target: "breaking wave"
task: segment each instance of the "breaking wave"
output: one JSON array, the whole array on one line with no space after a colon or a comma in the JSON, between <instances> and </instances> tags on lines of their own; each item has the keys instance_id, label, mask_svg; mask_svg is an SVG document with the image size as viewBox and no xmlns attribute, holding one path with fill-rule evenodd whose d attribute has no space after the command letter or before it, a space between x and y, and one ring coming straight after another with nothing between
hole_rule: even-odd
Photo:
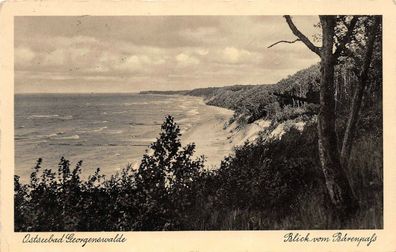
<instances>
[{"instance_id":1,"label":"breaking wave","mask_svg":"<svg viewBox=\"0 0 396 252\"><path fill-rule=\"evenodd\" d=\"M51 118L63 120L69 120L73 118L73 116L71 115L62 116L55 114L51 115L31 115L26 118L29 119L44 119L44 118L46 119Z\"/></svg>"}]
</instances>

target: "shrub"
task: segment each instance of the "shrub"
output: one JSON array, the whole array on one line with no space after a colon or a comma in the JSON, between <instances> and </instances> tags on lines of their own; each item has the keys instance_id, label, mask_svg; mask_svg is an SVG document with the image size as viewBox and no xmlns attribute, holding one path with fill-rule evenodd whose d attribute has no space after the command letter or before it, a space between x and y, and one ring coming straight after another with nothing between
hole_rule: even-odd
<instances>
[{"instance_id":1,"label":"shrub","mask_svg":"<svg viewBox=\"0 0 396 252\"><path fill-rule=\"evenodd\" d=\"M186 217L186 213L193 204L194 198L194 182L198 177L200 172L203 168L204 158L202 157L192 160L195 147L194 143L182 148L180 141L180 129L171 116L167 116L161 128L160 136L150 147L152 154L147 153L144 155L136 177L137 189L140 194L141 217L142 219L141 224L135 228L144 230L171 229L179 228Z\"/></svg>"},{"instance_id":2,"label":"shrub","mask_svg":"<svg viewBox=\"0 0 396 252\"><path fill-rule=\"evenodd\" d=\"M281 140L274 140L269 142L263 140L253 144L248 143L241 147L235 150L235 155L229 157L223 161L217 175L221 178L220 193L224 199L224 205L232 209L239 209L260 210L277 218L281 218L293 211L298 203L298 196L318 185L321 177L318 160L316 144L317 139L311 135L315 130L313 124L302 132L292 128L284 135Z\"/></svg>"}]
</instances>

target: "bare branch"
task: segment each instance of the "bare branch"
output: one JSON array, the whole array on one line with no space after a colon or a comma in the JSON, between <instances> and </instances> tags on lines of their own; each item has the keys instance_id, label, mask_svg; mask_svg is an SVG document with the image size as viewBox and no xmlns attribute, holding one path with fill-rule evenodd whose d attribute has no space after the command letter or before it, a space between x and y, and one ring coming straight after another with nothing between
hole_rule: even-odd
<instances>
[{"instance_id":1,"label":"bare branch","mask_svg":"<svg viewBox=\"0 0 396 252\"><path fill-rule=\"evenodd\" d=\"M316 46L303 34L302 34L294 24L290 16L289 15L285 15L284 18L285 18L287 23L295 36L305 44L309 49L315 53L320 56L320 48Z\"/></svg>"},{"instance_id":2,"label":"bare branch","mask_svg":"<svg viewBox=\"0 0 396 252\"><path fill-rule=\"evenodd\" d=\"M301 41L301 40L297 38L296 40L292 41L290 41L282 40L272 44L266 48L270 48L280 43L287 43L291 44L296 42Z\"/></svg>"},{"instance_id":3,"label":"bare branch","mask_svg":"<svg viewBox=\"0 0 396 252\"><path fill-rule=\"evenodd\" d=\"M352 34L355 26L358 20L358 16L354 16L347 27L347 29L348 29L346 34L341 41L334 54L335 59L336 58L339 57L341 53L345 48L346 44L350 42L352 38Z\"/></svg>"}]
</instances>

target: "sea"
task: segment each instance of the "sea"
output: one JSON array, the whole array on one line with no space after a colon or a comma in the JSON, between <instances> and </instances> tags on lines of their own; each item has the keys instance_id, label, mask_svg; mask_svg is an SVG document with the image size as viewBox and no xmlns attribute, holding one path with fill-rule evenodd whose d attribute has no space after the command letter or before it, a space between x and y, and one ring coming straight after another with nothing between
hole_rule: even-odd
<instances>
[{"instance_id":1,"label":"sea","mask_svg":"<svg viewBox=\"0 0 396 252\"><path fill-rule=\"evenodd\" d=\"M133 165L137 165L150 144L155 141L159 134L161 125L167 115L172 115L184 133L193 127L195 121L199 120L201 107L206 106L201 98L186 96L145 94L15 94L15 174L21 177L22 182L27 182L38 157L43 159L42 167L57 170L58 164L62 156L69 160L73 167L79 160L83 160L82 177L86 178L98 168L101 168L102 173L108 176L125 167L129 163Z\"/></svg>"}]
</instances>

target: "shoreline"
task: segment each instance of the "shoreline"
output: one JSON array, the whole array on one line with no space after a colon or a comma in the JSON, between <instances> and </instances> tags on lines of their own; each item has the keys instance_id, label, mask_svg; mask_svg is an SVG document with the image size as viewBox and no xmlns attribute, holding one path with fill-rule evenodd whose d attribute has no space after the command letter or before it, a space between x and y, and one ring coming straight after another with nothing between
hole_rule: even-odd
<instances>
[{"instance_id":1,"label":"shoreline","mask_svg":"<svg viewBox=\"0 0 396 252\"><path fill-rule=\"evenodd\" d=\"M270 121L261 119L246 125L241 129L236 121L228 125L230 119L234 114L233 110L206 104L204 97L197 97L203 105L204 111L200 112L200 118L191 129L184 133L181 138L183 145L194 142L196 145L196 151L194 156L204 155L206 159L205 162L205 168L214 169L219 167L222 160L227 156L232 155L235 147L243 145L247 141L253 142L258 137L258 133L266 128L270 125Z\"/></svg>"}]
</instances>

